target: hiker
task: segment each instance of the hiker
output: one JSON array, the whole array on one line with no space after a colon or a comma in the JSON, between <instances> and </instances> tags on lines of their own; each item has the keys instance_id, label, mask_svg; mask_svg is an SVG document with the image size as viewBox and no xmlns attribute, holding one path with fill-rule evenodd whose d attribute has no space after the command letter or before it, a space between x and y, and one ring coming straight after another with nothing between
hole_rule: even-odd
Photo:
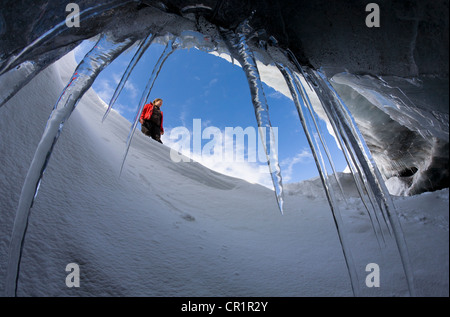
<instances>
[{"instance_id":1,"label":"hiker","mask_svg":"<svg viewBox=\"0 0 450 317\"><path fill-rule=\"evenodd\" d=\"M162 99L158 98L151 102L145 105L140 118L141 127L141 131L146 135L159 142L162 144L161 137L164 133L163 124L163 113L160 109L163 103Z\"/></svg>"}]
</instances>

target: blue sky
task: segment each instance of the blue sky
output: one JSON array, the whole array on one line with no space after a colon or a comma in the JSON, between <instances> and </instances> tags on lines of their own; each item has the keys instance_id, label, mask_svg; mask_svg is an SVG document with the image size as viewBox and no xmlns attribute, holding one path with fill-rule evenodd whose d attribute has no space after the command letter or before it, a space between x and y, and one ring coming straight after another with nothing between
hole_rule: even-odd
<instances>
[{"instance_id":1,"label":"blue sky","mask_svg":"<svg viewBox=\"0 0 450 317\"><path fill-rule=\"evenodd\" d=\"M176 140L169 139L171 129L182 126L192 131L193 127L193 119L201 119L203 129L212 125L223 131L227 127L257 127L256 121L246 78L241 68L219 57L194 49L188 50L177 50L169 57L162 69L149 97L149 101L158 98L163 98L164 125L166 132L162 139L165 145L171 146ZM265 84L264 89L269 106L272 126L278 128L278 154L284 182L295 182L319 176L292 100ZM113 108L131 122L134 117L138 104L152 70L164 47L158 44L152 44L137 65ZM112 95L136 49L133 48L119 57L100 74L92 87L107 104ZM223 173L263 184L270 187L270 178L259 171L265 171L267 164L230 162L219 164L209 164L205 161L205 165ZM93 46L94 42L85 40L74 52L78 63L87 51ZM336 164L339 171L343 170L347 164L338 155ZM336 150L334 140L327 144ZM202 146L209 141L203 140Z\"/></svg>"}]
</instances>

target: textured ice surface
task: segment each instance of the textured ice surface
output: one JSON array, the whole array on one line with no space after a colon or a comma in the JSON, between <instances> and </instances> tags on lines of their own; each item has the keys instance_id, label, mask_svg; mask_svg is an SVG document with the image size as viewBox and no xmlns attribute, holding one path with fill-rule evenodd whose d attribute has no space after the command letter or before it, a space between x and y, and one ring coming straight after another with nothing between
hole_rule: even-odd
<instances>
[{"instance_id":1,"label":"textured ice surface","mask_svg":"<svg viewBox=\"0 0 450 317\"><path fill-rule=\"evenodd\" d=\"M102 35L99 40L92 49L86 55L75 70L71 78L54 107L36 150L23 185L17 209L11 238L5 292L6 296L12 296L16 294L18 274L20 266L20 260L22 253L23 244L27 230L30 212L39 190L43 175L47 167L55 145L61 133L64 124L68 119L84 94L89 89L100 72L111 62L131 45L133 41L129 39L123 41L117 42L112 38L106 35Z\"/></svg>"},{"instance_id":2,"label":"textured ice surface","mask_svg":"<svg viewBox=\"0 0 450 317\"><path fill-rule=\"evenodd\" d=\"M334 76L331 81L348 106L368 145L375 160L385 179L391 179L388 183L392 194L402 195L415 194L425 191L447 187L449 174L448 163L449 154L448 147L448 89L443 88L448 84L448 79L429 77L411 79L374 77L370 76L359 76L343 73Z\"/></svg>"},{"instance_id":3,"label":"textured ice surface","mask_svg":"<svg viewBox=\"0 0 450 317\"><path fill-rule=\"evenodd\" d=\"M18 287L18 296L295 296L352 296L351 286L327 200L320 179L313 179L297 184L284 184L285 192L284 216L278 216L273 192L263 187L215 173L198 164L175 164L170 159L170 149L160 145L139 134L135 136L125 170L119 180L117 176L130 123L113 111L102 125L101 119L107 106L90 90L85 95L64 128L33 208L25 244ZM0 159L0 207L4 215L0 224L0 287L3 291L9 240L15 210L23 180L53 104L76 67L73 57L66 56L63 60L47 69L28 85L0 111L2 155ZM448 189L409 197L396 197L395 201L408 242L413 261L417 287L423 296L448 296ZM365 265L374 260L378 247L351 176L343 173L340 178L349 203L342 209L344 221L349 224L349 237L353 245L359 274L366 275ZM390 293L389 282L403 284L401 271L389 264L392 256L388 255L387 267L382 266L382 288L365 288L364 277L359 284L367 296L406 295L404 287ZM67 288L64 282L66 277L65 266L72 262L80 264L81 288ZM35 101L35 117L27 117L29 101ZM159 181L157 187L152 182L156 177ZM42 97L43 88L49 93Z\"/></svg>"}]
</instances>

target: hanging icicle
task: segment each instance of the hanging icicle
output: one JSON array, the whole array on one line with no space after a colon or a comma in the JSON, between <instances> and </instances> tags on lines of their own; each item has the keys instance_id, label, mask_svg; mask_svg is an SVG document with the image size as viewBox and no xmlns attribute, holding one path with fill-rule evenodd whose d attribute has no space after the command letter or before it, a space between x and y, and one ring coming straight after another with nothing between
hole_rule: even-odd
<instances>
[{"instance_id":1,"label":"hanging icicle","mask_svg":"<svg viewBox=\"0 0 450 317\"><path fill-rule=\"evenodd\" d=\"M305 96L302 91L303 88L300 83L295 77L292 71L281 63L275 62L276 65L285 79L292 96L295 105L304 131L318 169L320 178L323 186L330 206L340 242L343 251L346 264L349 273L353 294L358 297L360 293L359 286L359 280L348 240L341 216L341 214L327 173L326 168L320 153L320 149L317 143L314 143L312 135L315 133L320 133L316 121L315 125L316 131L315 131L307 124L304 110L309 109L306 105L309 101L304 100Z\"/></svg>"},{"instance_id":2,"label":"hanging icicle","mask_svg":"<svg viewBox=\"0 0 450 317\"><path fill-rule=\"evenodd\" d=\"M126 142L126 147L124 155L122 161L120 171L120 175L123 169L126 158L128 154L129 148L143 109L149 97L154 84L164 64L167 59L180 45L179 39L173 39L173 35L169 35L170 39L169 39L165 48L154 67L150 77L142 95L140 100L139 105Z\"/></svg>"},{"instance_id":3,"label":"hanging icicle","mask_svg":"<svg viewBox=\"0 0 450 317\"><path fill-rule=\"evenodd\" d=\"M291 71L294 87L297 87L304 105L308 111L312 120L317 134L319 138L321 144L324 150L329 163L332 169L334 177L336 181L341 192L342 196L345 201L345 194L341 183L339 179L337 171L333 160L328 148L327 144L324 139L323 134L318 123L317 122L316 115L309 97L306 90L297 74L296 74ZM319 145L316 146L319 148Z\"/></svg>"},{"instance_id":4,"label":"hanging icicle","mask_svg":"<svg viewBox=\"0 0 450 317\"><path fill-rule=\"evenodd\" d=\"M3 64L0 68L0 75L1 75L13 67L22 62L26 60L28 53L33 51L37 47L43 44L56 38L64 32L68 30L65 19L57 24L52 28L37 38L32 42L24 48L16 55L10 57L8 61ZM83 10L77 14L72 17L75 18L79 17L80 22L87 19L100 15L108 10L114 9L125 5L131 2L135 2L136 0L114 0L104 3L98 4Z\"/></svg>"},{"instance_id":5,"label":"hanging icicle","mask_svg":"<svg viewBox=\"0 0 450 317\"><path fill-rule=\"evenodd\" d=\"M59 36L64 32L68 30L66 23L66 20L59 23L49 30L37 38L31 43L24 48L16 55L12 56L7 60L2 62L0 68L0 76L9 71L15 71L11 68L18 66L18 64L23 65L28 57L29 52L32 52L34 49ZM33 62L30 63L33 65L26 67L30 70L23 78L7 91L3 95L5 96L0 99L0 108L36 76L49 65L53 61L44 59ZM80 17L80 22L99 15L108 10L110 10L124 5L135 0L128 0L124 1L116 0L92 6L83 10L73 17Z\"/></svg>"},{"instance_id":6,"label":"hanging icicle","mask_svg":"<svg viewBox=\"0 0 450 317\"><path fill-rule=\"evenodd\" d=\"M415 297L415 291L412 270L407 249L407 247L396 211L388 191L364 141L358 130L356 125L344 103L323 74L319 71L314 71L308 68L307 73L317 83L316 92L321 98L324 107L332 120L338 123L339 134L345 137L349 143L347 147L354 155L353 161L360 163L361 173L365 178L365 187L368 192L370 197L375 200L376 208L375 212L380 213L388 230L393 232L397 248L399 252L407 282L410 295Z\"/></svg>"},{"instance_id":7,"label":"hanging icicle","mask_svg":"<svg viewBox=\"0 0 450 317\"><path fill-rule=\"evenodd\" d=\"M360 179L365 178L364 174L360 172L356 173L354 166L359 166L360 165L354 156L350 155L351 148L348 148L348 142L342 142L342 136L337 128L334 120L328 115L330 119L329 121L332 127L339 145L342 150L355 182L358 192L367 212L379 244L384 243L383 232L377 215L374 210L370 208L366 202L366 195L364 195ZM313 116L314 110L305 88L301 82L297 74L294 74L294 79L296 84L299 88L306 105L312 117ZM337 174L332 162L331 158L328 153L327 156L333 169L334 174ZM310 88L319 86L309 77L313 83ZM337 177L336 178L337 181L342 193L343 193L342 187ZM321 137L323 146L326 150L326 144ZM372 208L376 208L373 205L373 200L371 200ZM306 78L305 74L302 70L303 77ZM328 114L327 109L323 110ZM315 129L318 129L317 124ZM318 99L321 99L320 95Z\"/></svg>"},{"instance_id":8,"label":"hanging icicle","mask_svg":"<svg viewBox=\"0 0 450 317\"><path fill-rule=\"evenodd\" d=\"M106 35L102 35L92 50L88 52L84 58L77 67L70 81L63 91L52 111L27 173L20 197L13 228L10 244L5 290L5 296L15 296L17 291L18 276L23 243L25 236L29 217L33 203L37 195L42 178L47 166L54 147L60 135L64 124L69 117L84 94L91 86L100 72L118 56L133 44L134 40L128 39L118 43L112 38Z\"/></svg>"},{"instance_id":9,"label":"hanging icicle","mask_svg":"<svg viewBox=\"0 0 450 317\"><path fill-rule=\"evenodd\" d=\"M342 129L338 129L338 124L329 112L327 107L321 107L326 113L338 144L342 150L348 166L355 182L356 187L362 202L368 214L375 234L380 247L385 241L383 232L376 209L376 203L370 190L367 190L366 186L367 182L366 177L356 155L354 153L350 143L344 134L341 134ZM312 91L318 89L319 87L315 79L307 73L303 72L303 67L299 64L293 53L288 49L286 51L286 55L293 63L301 73L309 87ZM297 74L294 75L297 85L302 87L301 91L304 95L302 96L305 100L310 112L314 112L313 108L305 88L302 84ZM317 94L322 104L326 104L328 102L321 94ZM366 196L364 193L368 194L370 203L372 208L371 209L366 201Z\"/></svg>"},{"instance_id":10,"label":"hanging icicle","mask_svg":"<svg viewBox=\"0 0 450 317\"><path fill-rule=\"evenodd\" d=\"M107 109L102 119L103 123L110 112L114 105L117 99L125 85L131 73L132 72L142 56L148 48L154 39L156 34L150 32L146 37L146 38L142 40L140 45L135 54L130 62L112 96Z\"/></svg>"},{"instance_id":11,"label":"hanging icicle","mask_svg":"<svg viewBox=\"0 0 450 317\"><path fill-rule=\"evenodd\" d=\"M247 21L244 21L237 29L235 33L228 31L222 31L222 36L231 54L232 58L236 59L241 64L246 75L249 86L257 122L259 128L262 136L262 143L265 150L271 176L279 209L283 214L283 189L281 171L278 160L278 156L276 149L275 139L270 121L267 101L265 96L261 79L254 55L248 44L248 38L252 30ZM264 129L268 129L269 133L265 133Z\"/></svg>"}]
</instances>

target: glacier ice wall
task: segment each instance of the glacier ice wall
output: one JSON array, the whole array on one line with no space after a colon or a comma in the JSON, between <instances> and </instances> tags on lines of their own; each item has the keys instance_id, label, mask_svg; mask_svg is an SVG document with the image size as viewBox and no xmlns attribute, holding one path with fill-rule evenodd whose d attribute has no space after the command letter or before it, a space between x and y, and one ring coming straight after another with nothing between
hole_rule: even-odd
<instances>
[{"instance_id":1,"label":"glacier ice wall","mask_svg":"<svg viewBox=\"0 0 450 317\"><path fill-rule=\"evenodd\" d=\"M369 147L374 158L382 172L392 193L398 195L411 195L448 187L448 161L449 157L448 142L448 106L449 102L448 91L445 87L445 81L429 76L411 79L405 79L397 77L375 77L367 75L359 76L346 73L341 73L333 76L332 81L334 86L349 107Z\"/></svg>"}]
</instances>

